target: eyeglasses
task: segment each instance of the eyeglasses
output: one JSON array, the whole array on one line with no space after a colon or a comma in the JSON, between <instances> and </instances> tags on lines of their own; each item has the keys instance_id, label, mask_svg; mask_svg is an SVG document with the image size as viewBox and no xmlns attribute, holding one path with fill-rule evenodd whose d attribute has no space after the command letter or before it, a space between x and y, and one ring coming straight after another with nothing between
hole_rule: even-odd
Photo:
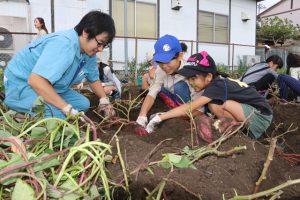
<instances>
[{"instance_id":1,"label":"eyeglasses","mask_svg":"<svg viewBox=\"0 0 300 200\"><path fill-rule=\"evenodd\" d=\"M100 42L95 38L97 37L94 38L97 43L97 47L100 48L101 46L104 50L105 49L110 47L110 44Z\"/></svg>"}]
</instances>

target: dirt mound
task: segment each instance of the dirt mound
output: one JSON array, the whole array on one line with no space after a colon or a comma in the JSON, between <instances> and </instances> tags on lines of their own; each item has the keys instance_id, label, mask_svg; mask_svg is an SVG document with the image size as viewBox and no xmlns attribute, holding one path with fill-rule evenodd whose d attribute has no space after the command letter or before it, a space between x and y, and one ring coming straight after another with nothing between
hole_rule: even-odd
<instances>
[{"instance_id":1,"label":"dirt mound","mask_svg":"<svg viewBox=\"0 0 300 200\"><path fill-rule=\"evenodd\" d=\"M215 155L208 155L194 163L195 169L188 168L184 169L176 168L172 170L164 168L155 164L151 163L162 159L164 153L180 153L185 146L191 146L190 124L187 120L181 119L172 119L165 122L152 134L146 137L139 137L134 134L134 125L129 125L123 128L118 134L121 149L126 166L128 175L130 173L130 191L133 199L144 199L148 196L145 190L151 191L158 186L161 181L165 180L166 184L163 190L163 195L164 199L200 199L204 200L221 199L224 197L228 199L234 196L236 191L239 195L253 194L256 182L260 176L269 150L269 140L268 136L275 135L279 135L287 131L293 122L292 129L300 126L299 114L300 108L298 105L274 105L274 117L272 125L268 130L266 136L258 141L252 140L240 132L230 138L221 145L219 150L226 151L238 146L246 146L247 149L233 155L222 157L218 157ZM292 166L289 156L285 157L276 153L268 171L267 176L260 187L260 191L272 188L285 182L291 179L300 179L300 165L294 164ZM278 149L285 153L296 154L300 154L300 129L283 136L279 141ZM280 199L300 199L300 185L295 185L284 189ZM118 164L110 164L108 167L112 180L123 183L123 174ZM108 143L118 127L111 127L99 137ZM154 108L150 111L153 113L168 109L157 99ZM120 190L116 190L114 194L115 199L128 199L125 193ZM130 119L135 120L139 110L137 108L131 112ZM150 163L152 172L145 169L146 164ZM91 112L87 114L96 121L97 117ZM172 138L167 141L157 147L159 143L167 138ZM95 106L97 101L92 97L92 104ZM199 146L205 145L204 141L199 141ZM279 127L277 124L284 123ZM215 139L219 136L215 134ZM153 153L149 157L151 150ZM144 169L135 173L139 169Z\"/></svg>"}]
</instances>

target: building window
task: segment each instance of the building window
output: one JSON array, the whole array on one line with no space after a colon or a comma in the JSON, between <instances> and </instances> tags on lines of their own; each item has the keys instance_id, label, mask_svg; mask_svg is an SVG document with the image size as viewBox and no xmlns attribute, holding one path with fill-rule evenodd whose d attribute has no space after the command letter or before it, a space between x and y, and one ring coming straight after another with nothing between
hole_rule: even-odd
<instances>
[{"instance_id":1,"label":"building window","mask_svg":"<svg viewBox=\"0 0 300 200\"><path fill-rule=\"evenodd\" d=\"M133 37L138 37L157 38L157 26L156 3L149 3L141 2L133 0L128 0L127 2L128 36ZM113 0L112 7L112 15L114 19L117 33L117 36L124 36L124 0Z\"/></svg>"},{"instance_id":2,"label":"building window","mask_svg":"<svg viewBox=\"0 0 300 200\"><path fill-rule=\"evenodd\" d=\"M204 42L228 43L228 16L216 14L211 12L199 11L198 20L198 40Z\"/></svg>"}]
</instances>

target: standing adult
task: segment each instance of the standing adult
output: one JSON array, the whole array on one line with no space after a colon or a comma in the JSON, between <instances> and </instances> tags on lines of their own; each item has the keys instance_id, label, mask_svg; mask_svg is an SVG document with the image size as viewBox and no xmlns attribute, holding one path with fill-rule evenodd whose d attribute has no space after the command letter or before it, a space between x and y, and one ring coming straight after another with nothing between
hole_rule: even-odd
<instances>
[{"instance_id":1,"label":"standing adult","mask_svg":"<svg viewBox=\"0 0 300 200\"><path fill-rule=\"evenodd\" d=\"M41 17L37 17L36 19L35 17L34 24L35 28L38 30L37 34L35 38L36 39L41 37L49 33L48 32L48 31L46 27L44 19Z\"/></svg>"},{"instance_id":2,"label":"standing adult","mask_svg":"<svg viewBox=\"0 0 300 200\"><path fill-rule=\"evenodd\" d=\"M171 35L164 35L156 42L154 46L155 52L153 56L153 60L158 64L154 77L154 83L150 86L149 91L142 105L142 107L136 122L140 125L144 127L148 124L147 114L152 107L158 94L161 97L166 105L173 108L183 103L190 101L191 97L190 87L188 83L183 76L176 73L178 69L182 67L184 63L183 58L183 54L181 46L179 40L175 37Z\"/></svg>"},{"instance_id":3,"label":"standing adult","mask_svg":"<svg viewBox=\"0 0 300 200\"><path fill-rule=\"evenodd\" d=\"M45 117L52 117L65 118L65 116L73 116L78 114L78 111L85 111L90 107L90 103L88 99L82 95L71 89L71 86L86 78L93 92L100 98L99 105L99 110L104 111L105 115L109 116L113 113L113 109L106 95L99 79L99 73L96 61L96 53L103 50L112 41L115 36L115 27L113 19L108 15L99 11L91 11L85 15L75 27L66 31L52 33L30 43L14 56L5 70L4 75L5 94L6 96L4 103L10 108L16 111L28 113L34 115L32 108L35 101L39 95L44 99L46 104L44 112Z\"/></svg>"}]
</instances>

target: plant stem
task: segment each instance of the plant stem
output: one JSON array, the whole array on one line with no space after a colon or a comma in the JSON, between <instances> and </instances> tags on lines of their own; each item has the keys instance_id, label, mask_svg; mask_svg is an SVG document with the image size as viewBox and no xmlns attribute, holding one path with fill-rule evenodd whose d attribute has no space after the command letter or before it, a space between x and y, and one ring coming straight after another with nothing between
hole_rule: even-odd
<instances>
[{"instance_id":1,"label":"plant stem","mask_svg":"<svg viewBox=\"0 0 300 200\"><path fill-rule=\"evenodd\" d=\"M271 143L268 154L266 162L264 163L264 167L262 172L261 175L256 183L256 188L255 186L254 194L258 192L259 190L259 188L263 180L267 178L266 177L267 171L271 163L271 162L273 159L275 149L277 140L277 138L273 138L271 142Z\"/></svg>"},{"instance_id":2,"label":"plant stem","mask_svg":"<svg viewBox=\"0 0 300 200\"><path fill-rule=\"evenodd\" d=\"M296 179L294 180L289 180L286 182L282 184L268 190L267 190L257 193L249 195L244 195L238 196L238 195L228 200L248 200L257 198L265 196L267 196L286 187L296 184L300 184L300 179Z\"/></svg>"}]
</instances>

